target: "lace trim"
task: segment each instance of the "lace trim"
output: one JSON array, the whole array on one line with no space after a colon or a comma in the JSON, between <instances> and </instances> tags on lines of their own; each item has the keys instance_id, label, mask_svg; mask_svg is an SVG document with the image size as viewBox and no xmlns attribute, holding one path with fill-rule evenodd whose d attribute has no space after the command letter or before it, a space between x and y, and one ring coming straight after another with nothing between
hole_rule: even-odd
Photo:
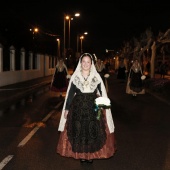
<instances>
[{"instance_id":1,"label":"lace trim","mask_svg":"<svg viewBox=\"0 0 170 170\"><path fill-rule=\"evenodd\" d=\"M73 79L73 84L76 85L77 88L80 89L81 92L84 92L85 91L84 82L82 82L79 76L75 76L74 81ZM94 92L97 87L98 84L100 83L96 76L94 76L91 80L87 80L91 83L88 84L90 88L90 92Z\"/></svg>"},{"instance_id":2,"label":"lace trim","mask_svg":"<svg viewBox=\"0 0 170 170\"><path fill-rule=\"evenodd\" d=\"M62 71L66 68L64 66L60 67L62 66L57 66L59 67L56 67L59 73L60 72L64 72Z\"/></svg>"},{"instance_id":3,"label":"lace trim","mask_svg":"<svg viewBox=\"0 0 170 170\"><path fill-rule=\"evenodd\" d=\"M133 65L132 70L136 73L140 71L140 67L134 67Z\"/></svg>"}]
</instances>

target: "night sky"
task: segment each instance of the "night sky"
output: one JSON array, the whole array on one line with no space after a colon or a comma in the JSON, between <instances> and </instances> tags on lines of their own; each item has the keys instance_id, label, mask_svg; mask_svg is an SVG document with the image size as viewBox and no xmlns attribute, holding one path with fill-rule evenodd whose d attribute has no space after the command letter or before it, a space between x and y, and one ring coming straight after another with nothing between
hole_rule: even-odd
<instances>
[{"instance_id":1,"label":"night sky","mask_svg":"<svg viewBox=\"0 0 170 170\"><path fill-rule=\"evenodd\" d=\"M58 35L62 40L63 36L63 27L64 14L68 14L72 15L76 12L80 12L81 16L71 21L70 33L71 32L70 46L76 51L77 35L86 31L88 32L88 34L83 41L83 46L84 52L92 52L101 55L107 49L113 50L121 48L123 41L131 40L134 36L138 38L147 28L150 28L156 36L159 31L165 32L170 26L170 14L169 5L162 0L133 0L135 1L127 0L122 0L110 2L104 1L104 2L82 1L72 2L63 0L54 2L50 0L44 3L43 1L18 1L13 2L4 1L4 6L1 5L0 16L0 39L2 43L6 43L6 37L8 37L10 43L14 43L14 41L20 41L20 44L23 43L27 44L32 37L28 29L38 26L41 31L40 34L45 35L49 34L52 35ZM49 44L56 39L51 37L47 38ZM67 47L68 40L66 40L66 45Z\"/></svg>"}]
</instances>

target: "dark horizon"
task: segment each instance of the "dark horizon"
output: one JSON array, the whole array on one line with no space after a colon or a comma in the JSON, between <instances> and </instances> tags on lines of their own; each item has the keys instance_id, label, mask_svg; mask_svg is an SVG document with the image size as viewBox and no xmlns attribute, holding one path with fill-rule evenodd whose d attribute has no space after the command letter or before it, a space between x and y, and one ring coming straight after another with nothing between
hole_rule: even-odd
<instances>
[{"instance_id":1,"label":"dark horizon","mask_svg":"<svg viewBox=\"0 0 170 170\"><path fill-rule=\"evenodd\" d=\"M79 3L67 1L63 1L57 5L50 1L41 3L33 1L16 3L16 1L9 4L11 5L5 4L0 13L0 41L10 44L11 43L16 43L19 45L22 43L29 45L32 37L29 31L30 28L38 27L41 31L39 33L40 41L44 41L42 37L46 37L46 44L52 43L55 49L55 42L54 38L43 35L47 33L57 35L61 38L61 46L63 46L63 33L64 25L63 27L64 14L72 14L76 12L80 12L80 18L71 21L70 34L70 45L76 52L76 40L77 34L85 31L89 32L83 41L84 50L88 51L90 50L101 55L107 49L120 49L122 46L124 41L128 41L134 37L139 38L142 33L144 33L147 28L150 28L156 37L160 31L165 32L168 28L169 30L170 22L168 18L170 13L168 6L164 1L140 1L128 1L119 0L121 1L107 2L98 2L97 4L93 4L86 2ZM68 36L66 42L66 48L68 45Z\"/></svg>"}]
</instances>

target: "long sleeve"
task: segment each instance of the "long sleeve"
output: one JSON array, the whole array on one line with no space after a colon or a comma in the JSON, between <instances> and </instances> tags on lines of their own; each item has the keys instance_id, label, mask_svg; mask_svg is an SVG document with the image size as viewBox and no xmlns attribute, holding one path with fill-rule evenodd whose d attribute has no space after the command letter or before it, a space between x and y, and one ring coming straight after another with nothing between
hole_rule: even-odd
<instances>
[{"instance_id":1,"label":"long sleeve","mask_svg":"<svg viewBox=\"0 0 170 170\"><path fill-rule=\"evenodd\" d=\"M130 67L129 78L133 77L132 76L132 72Z\"/></svg>"},{"instance_id":2,"label":"long sleeve","mask_svg":"<svg viewBox=\"0 0 170 170\"><path fill-rule=\"evenodd\" d=\"M97 88L99 92L100 96L102 96L101 86L101 82L100 84L98 84Z\"/></svg>"},{"instance_id":3,"label":"long sleeve","mask_svg":"<svg viewBox=\"0 0 170 170\"><path fill-rule=\"evenodd\" d=\"M69 91L68 96L66 103L65 110L69 110L70 106L71 103L76 91L76 86L72 83Z\"/></svg>"},{"instance_id":4,"label":"long sleeve","mask_svg":"<svg viewBox=\"0 0 170 170\"><path fill-rule=\"evenodd\" d=\"M56 77L58 70L58 68L56 67L54 75L54 77Z\"/></svg>"},{"instance_id":5,"label":"long sleeve","mask_svg":"<svg viewBox=\"0 0 170 170\"><path fill-rule=\"evenodd\" d=\"M64 63L64 68L66 72L66 74L68 74L68 70L66 65Z\"/></svg>"}]
</instances>

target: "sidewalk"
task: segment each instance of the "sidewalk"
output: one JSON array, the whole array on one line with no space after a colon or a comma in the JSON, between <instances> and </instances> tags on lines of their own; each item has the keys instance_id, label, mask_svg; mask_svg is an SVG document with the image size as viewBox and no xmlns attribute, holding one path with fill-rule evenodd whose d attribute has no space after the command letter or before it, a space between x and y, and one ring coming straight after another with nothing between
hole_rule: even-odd
<instances>
[{"instance_id":1,"label":"sidewalk","mask_svg":"<svg viewBox=\"0 0 170 170\"><path fill-rule=\"evenodd\" d=\"M164 93L166 92L154 92L156 91L153 92L152 90L148 89L146 89L146 92L150 93L151 95L165 103L169 105L170 105L170 94L165 93L167 94ZM165 80L170 80L170 75L165 75L164 79L160 77L162 76L159 74L155 74L155 78L160 80L161 81L162 79L162 84L164 80L167 81Z\"/></svg>"},{"instance_id":2,"label":"sidewalk","mask_svg":"<svg viewBox=\"0 0 170 170\"><path fill-rule=\"evenodd\" d=\"M161 75L159 74L155 74L155 78L161 78ZM166 74L164 78L166 79L170 79L170 75L168 74L167 76Z\"/></svg>"}]
</instances>

